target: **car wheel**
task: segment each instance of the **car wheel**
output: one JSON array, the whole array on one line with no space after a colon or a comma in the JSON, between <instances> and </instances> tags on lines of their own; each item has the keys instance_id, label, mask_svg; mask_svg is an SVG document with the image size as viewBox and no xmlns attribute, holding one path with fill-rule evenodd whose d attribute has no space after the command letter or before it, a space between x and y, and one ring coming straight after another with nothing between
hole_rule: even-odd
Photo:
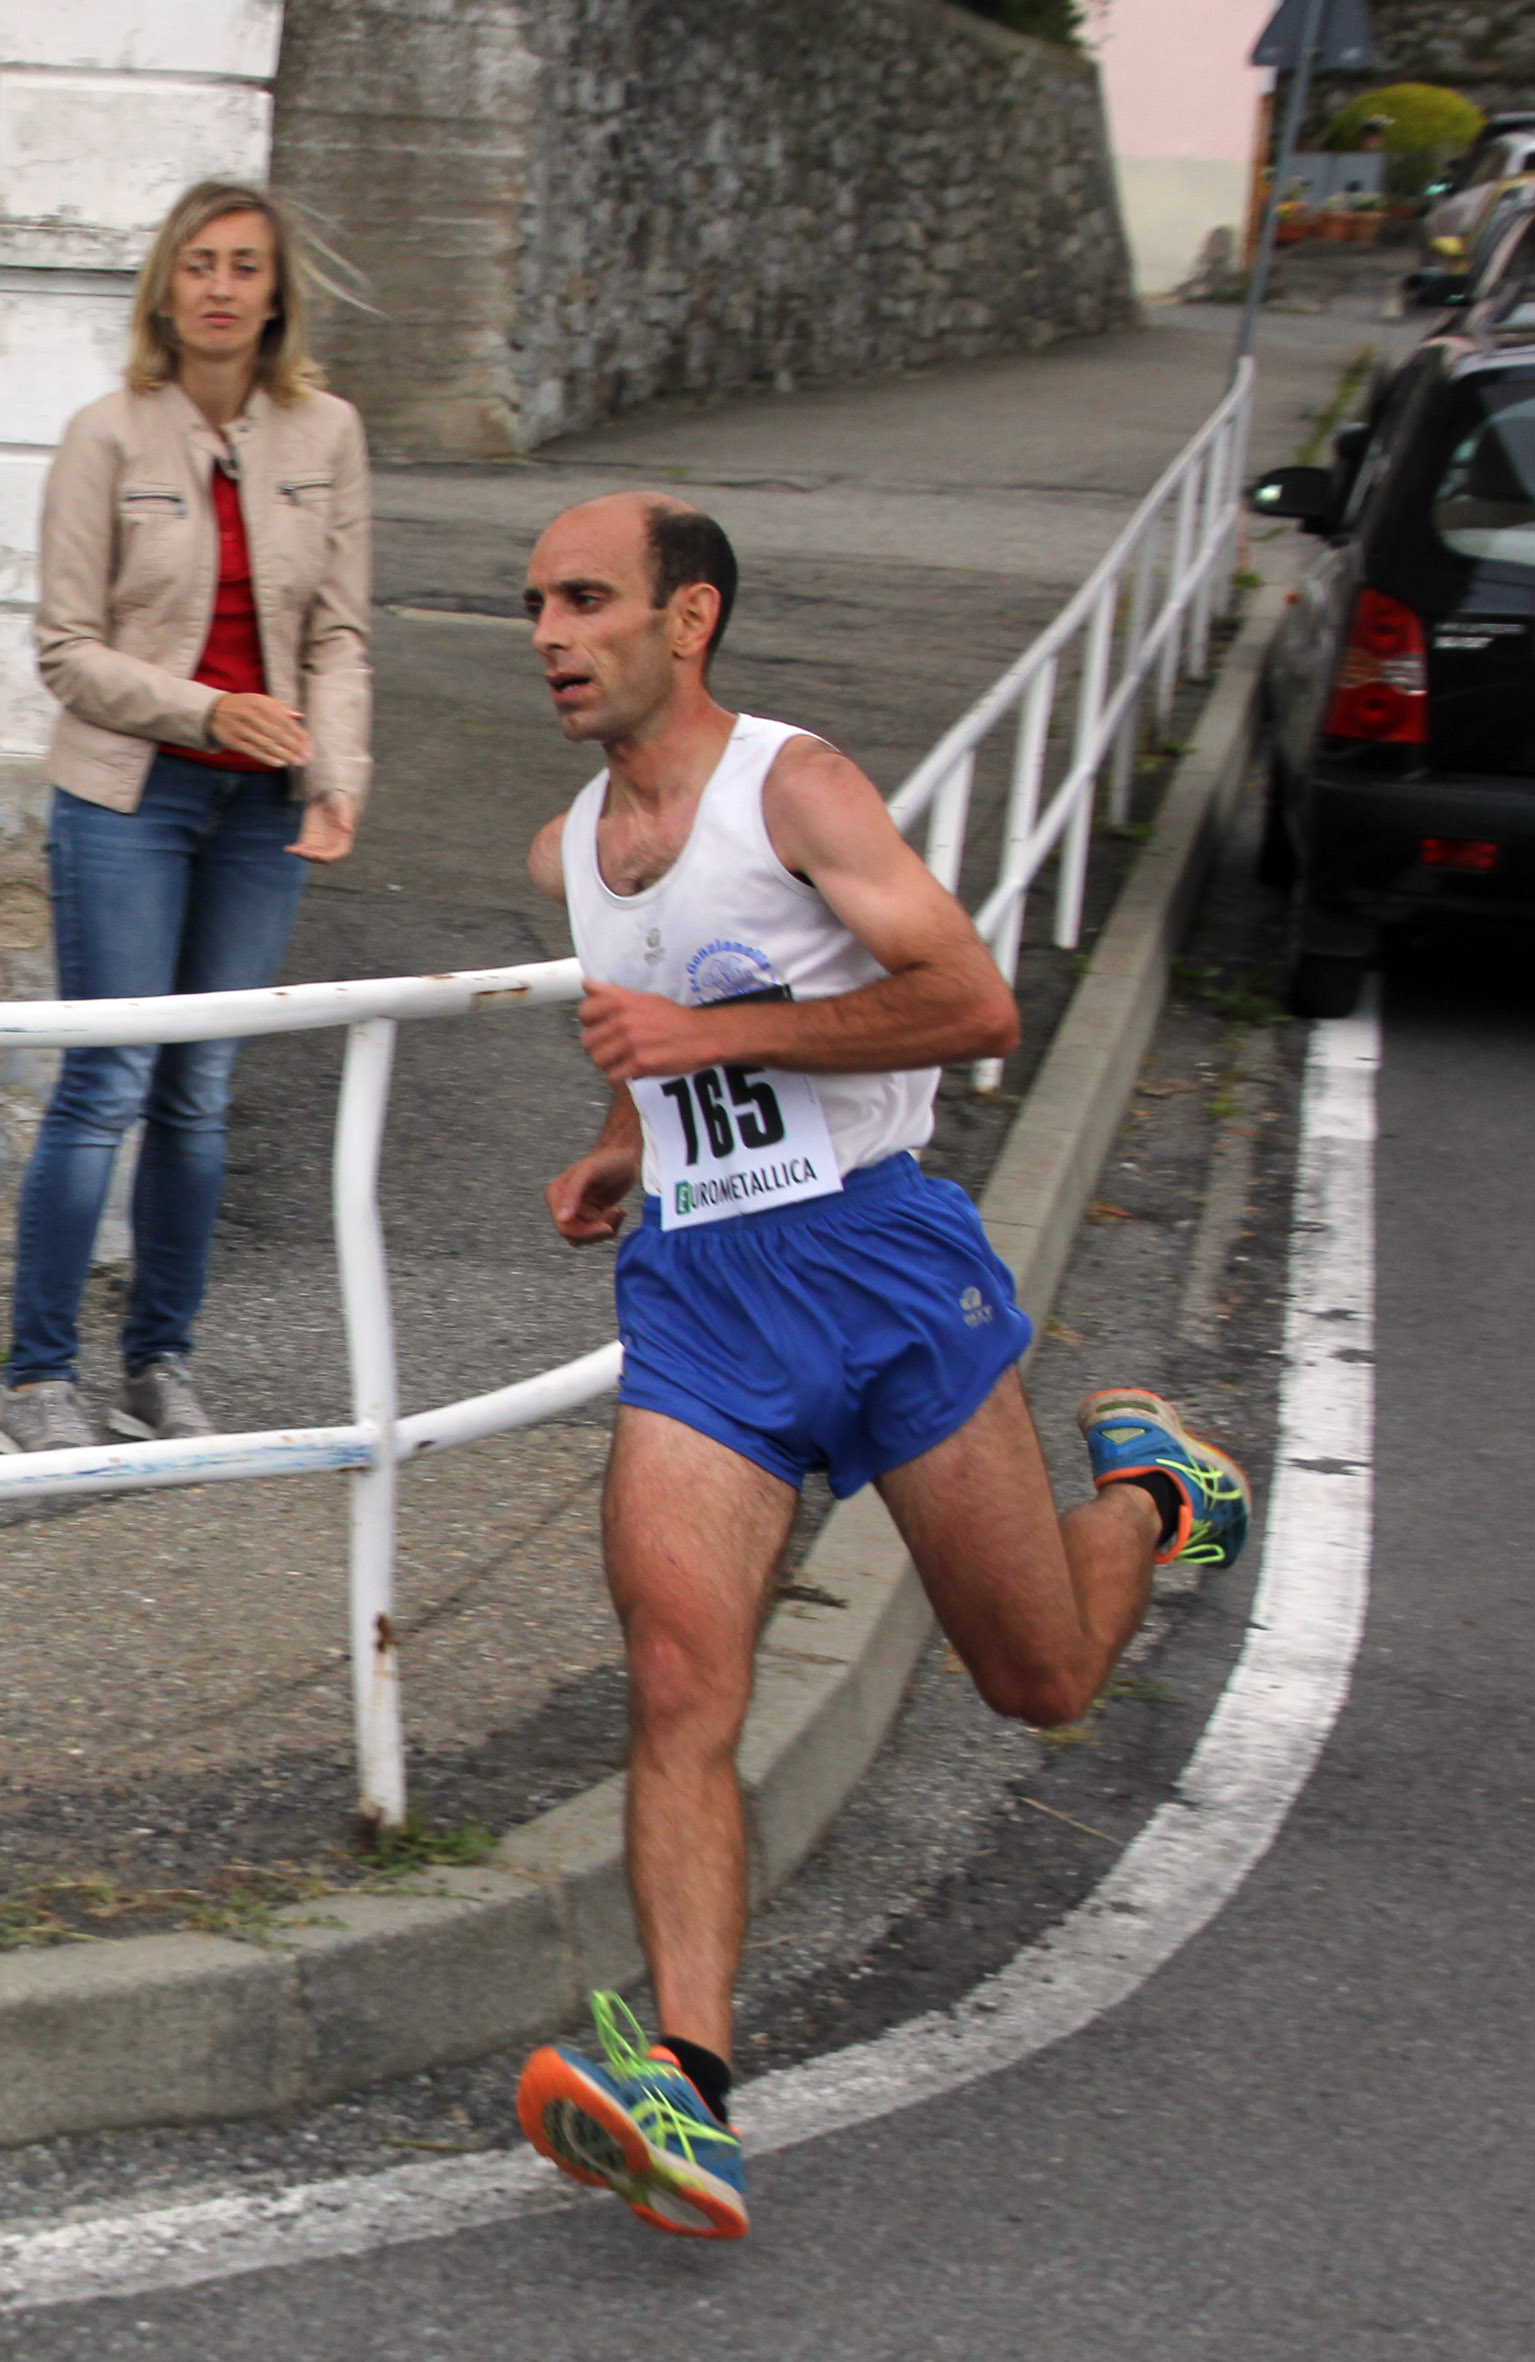
<instances>
[{"instance_id":1,"label":"car wheel","mask_svg":"<svg viewBox=\"0 0 1535 2362\"><path fill-rule=\"evenodd\" d=\"M1285 997L1290 1012L1299 1018L1333 1019L1351 1016L1357 1004L1364 970L1363 960L1342 955L1301 950L1293 956L1287 975Z\"/></svg>"},{"instance_id":2,"label":"car wheel","mask_svg":"<svg viewBox=\"0 0 1535 2362\"><path fill-rule=\"evenodd\" d=\"M1285 782L1278 755L1270 756L1265 787L1262 831L1255 866L1256 878L1264 886L1287 891L1294 885L1297 873L1297 860L1285 817Z\"/></svg>"}]
</instances>

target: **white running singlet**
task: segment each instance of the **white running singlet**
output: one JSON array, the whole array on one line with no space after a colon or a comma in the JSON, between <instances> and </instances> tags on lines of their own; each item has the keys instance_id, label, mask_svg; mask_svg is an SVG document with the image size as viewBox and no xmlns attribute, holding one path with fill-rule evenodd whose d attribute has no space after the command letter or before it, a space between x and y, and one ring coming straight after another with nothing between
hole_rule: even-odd
<instances>
[{"instance_id":1,"label":"white running singlet","mask_svg":"<svg viewBox=\"0 0 1535 2362\"><path fill-rule=\"evenodd\" d=\"M699 802L688 839L666 875L633 896L617 895L601 880L595 836L607 789L606 770L581 791L567 817L561 850L574 947L587 977L695 1006L749 995L809 1000L849 993L887 973L811 887L785 869L772 849L762 812L762 785L782 745L803 732L791 725L742 714ZM643 1122L645 1190L660 1197L664 1228L688 1227L836 1191L843 1173L922 1146L931 1136L938 1069L805 1076L764 1068L732 1067L630 1085Z\"/></svg>"}]
</instances>

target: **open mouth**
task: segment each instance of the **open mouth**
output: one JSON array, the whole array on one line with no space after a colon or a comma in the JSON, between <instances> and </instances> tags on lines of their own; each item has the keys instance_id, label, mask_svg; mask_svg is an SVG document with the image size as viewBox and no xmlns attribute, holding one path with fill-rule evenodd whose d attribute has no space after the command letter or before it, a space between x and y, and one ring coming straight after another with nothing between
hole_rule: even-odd
<instances>
[{"instance_id":1,"label":"open mouth","mask_svg":"<svg viewBox=\"0 0 1535 2362\"><path fill-rule=\"evenodd\" d=\"M573 695L591 684L591 676L571 672L560 672L546 675L547 682L556 702Z\"/></svg>"}]
</instances>

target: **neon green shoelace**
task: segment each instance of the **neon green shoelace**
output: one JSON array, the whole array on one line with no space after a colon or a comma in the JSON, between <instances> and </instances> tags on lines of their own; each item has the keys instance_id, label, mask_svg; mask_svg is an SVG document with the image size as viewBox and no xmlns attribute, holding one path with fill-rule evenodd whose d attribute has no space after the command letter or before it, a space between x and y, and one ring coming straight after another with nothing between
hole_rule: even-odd
<instances>
[{"instance_id":1,"label":"neon green shoelace","mask_svg":"<svg viewBox=\"0 0 1535 2362\"><path fill-rule=\"evenodd\" d=\"M1181 1562L1200 1564L1218 1564L1225 1556L1225 1545L1213 1532L1209 1518L1196 1518L1191 1527L1189 1541L1178 1555ZM1242 1487L1223 1471L1216 1469L1207 1471L1195 1469L1204 1496L1211 1505L1245 1501ZM1186 1478L1189 1473L1188 1465L1163 1458L1154 1464Z\"/></svg>"},{"instance_id":2,"label":"neon green shoelace","mask_svg":"<svg viewBox=\"0 0 1535 2362\"><path fill-rule=\"evenodd\" d=\"M644 2096L629 2106L629 2114L643 2134L659 2146L675 2141L689 2163L696 2163L695 2147L712 2143L734 2149L739 2144L734 2133L704 2123L679 2109L667 2095L663 2084L681 2070L647 2055L643 2029L620 1995L614 1992L594 1992L591 1997L592 2013L604 2054L616 2077L641 2085Z\"/></svg>"}]
</instances>

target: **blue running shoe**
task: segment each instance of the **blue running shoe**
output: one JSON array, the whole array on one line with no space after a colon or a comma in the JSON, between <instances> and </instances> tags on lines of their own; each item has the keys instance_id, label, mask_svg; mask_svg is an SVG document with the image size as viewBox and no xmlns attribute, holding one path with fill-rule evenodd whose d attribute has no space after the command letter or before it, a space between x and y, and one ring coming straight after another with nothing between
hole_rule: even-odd
<instances>
[{"instance_id":1,"label":"blue running shoe","mask_svg":"<svg viewBox=\"0 0 1535 2362\"><path fill-rule=\"evenodd\" d=\"M613 2189L643 2219L668 2233L705 2238L740 2238L748 2229L741 2144L736 2134L716 2117L668 2050L644 2047L643 2031L618 1994L599 1992L592 1995L592 2010L606 2063L596 2061L563 2044L541 2047L530 2056L519 2081L517 2103L522 2130L533 2147L579 2181Z\"/></svg>"},{"instance_id":2,"label":"blue running shoe","mask_svg":"<svg viewBox=\"0 0 1535 2362\"><path fill-rule=\"evenodd\" d=\"M1158 1565L1175 1561L1224 1568L1236 1562L1248 1535L1252 1488L1237 1461L1186 1430L1171 1404L1150 1391L1111 1389L1087 1396L1077 1408L1077 1422L1087 1443L1096 1487L1157 1472L1171 1477L1183 1498L1176 1534L1155 1554Z\"/></svg>"}]
</instances>

